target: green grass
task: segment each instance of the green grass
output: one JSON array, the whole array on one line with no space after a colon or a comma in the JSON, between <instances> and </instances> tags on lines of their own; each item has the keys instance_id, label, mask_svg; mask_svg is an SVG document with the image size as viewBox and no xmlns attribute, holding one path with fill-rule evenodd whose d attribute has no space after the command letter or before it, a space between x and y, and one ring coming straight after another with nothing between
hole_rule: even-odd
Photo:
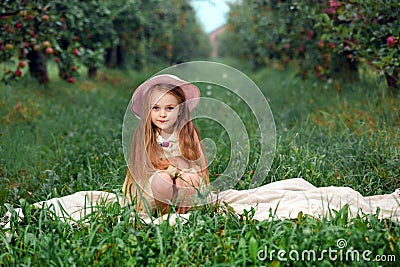
<instances>
[{"instance_id":1,"label":"green grass","mask_svg":"<svg viewBox=\"0 0 400 267\"><path fill-rule=\"evenodd\" d=\"M29 80L0 87L0 215L6 211L5 202L24 209L26 216L18 225L14 219L10 237L0 231L0 265L11 266L137 266L171 266L180 265L237 266L260 265L283 266L382 265L382 262L330 261L326 256L324 261L289 262L279 261L277 253L264 261L257 259L257 253L261 250L315 250L319 253L330 248L337 248L336 241L343 237L349 246L359 251L371 250L371 255L395 255L398 263L400 259L400 225L389 220L377 220L377 214L367 215L361 214L352 220L348 218L346 209L335 211L327 218L313 218L299 214L298 219L254 221L252 209L240 217L227 208L217 212L211 205L193 211L187 223L153 225L131 220L133 210L115 205L106 206L89 218L89 225L79 221L75 226L49 217L49 210L32 209L29 203L66 195L82 190L102 190L119 192L125 177L126 167L121 146L121 130L123 117L134 88L152 74L104 70L96 82L81 78L74 86L56 80L46 89ZM301 176L316 186L349 186L366 196L393 192L400 184L399 161L400 137L400 99L385 96L383 88L367 80L350 85L333 84L326 87L312 81L302 81L294 77L291 71L264 70L256 73L247 73L259 86L269 100L277 128L277 148L273 165L264 183ZM201 136L214 139L218 148L217 158L210 167L211 179L223 171L229 159L229 139L220 125L198 120ZM257 131L250 131L252 152L243 178L236 186L237 190L246 188L257 160ZM250 128L254 120L245 113L240 115ZM232 101L221 92L216 92L228 102ZM384 262L385 266L396 266L394 262Z\"/></svg>"},{"instance_id":2,"label":"green grass","mask_svg":"<svg viewBox=\"0 0 400 267\"><path fill-rule=\"evenodd\" d=\"M318 186L336 185L352 187L364 195L379 194L391 192L400 186L399 158L400 140L400 111L399 98L385 97L382 93L385 89L376 85L371 81L360 82L348 85L336 84L324 89L324 86L311 81L306 82L289 77L277 79L268 79L267 73L261 72L253 78L271 100L270 104L275 118L278 136L277 153L275 157L272 180L301 176ZM282 76L288 75L281 72Z\"/></svg>"}]
</instances>

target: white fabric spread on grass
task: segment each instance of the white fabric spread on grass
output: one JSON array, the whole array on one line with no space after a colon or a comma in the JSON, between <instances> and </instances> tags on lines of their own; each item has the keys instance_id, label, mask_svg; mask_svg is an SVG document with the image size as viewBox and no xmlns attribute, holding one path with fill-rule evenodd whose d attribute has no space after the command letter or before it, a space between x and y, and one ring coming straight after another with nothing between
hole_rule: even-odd
<instances>
[{"instance_id":1,"label":"white fabric spread on grass","mask_svg":"<svg viewBox=\"0 0 400 267\"><path fill-rule=\"evenodd\" d=\"M400 188L390 194L379 195L364 197L358 192L348 187L316 187L301 178L294 178L275 182L254 189L244 190L228 190L213 196L214 199L226 204L234 209L235 213L242 214L244 210L249 210L254 207L255 213L253 218L257 220L266 220L271 218L271 212L276 219L292 218L296 218L299 212L316 217L324 216L328 216L331 212L340 210L343 206L347 204L349 208L349 215L352 217L356 216L359 210L366 214L375 214L378 208L380 209L379 218L389 218L396 221L400 221ZM35 203L34 207L49 207L55 214L63 220L72 221L78 221L95 211L103 205L117 202L122 203L122 199L117 194L100 191L81 191L74 194L41 202ZM170 225L174 225L177 219L183 220L183 222L189 218L190 214L168 214L158 218L154 219L147 217L143 217L145 222L158 224L165 220L169 220ZM15 209L20 218L24 218L21 209ZM4 228L9 228L11 222L8 222Z\"/></svg>"},{"instance_id":2,"label":"white fabric spread on grass","mask_svg":"<svg viewBox=\"0 0 400 267\"><path fill-rule=\"evenodd\" d=\"M358 210L361 209L363 213L374 214L379 206L380 210L380 218L391 218L400 222L400 191L398 188L393 194L377 195L368 197L364 197L358 192L348 187L316 187L303 179L299 178L293 178L272 183L254 189L244 190L230 190L223 192L222 200L228 203L238 213L244 209L248 210L254 207L255 211L254 219L263 220L270 218L270 210L279 218L296 218L300 210L304 214L315 216L327 216L334 210L340 210L346 203L349 207L349 215L353 217L357 215Z\"/></svg>"}]
</instances>

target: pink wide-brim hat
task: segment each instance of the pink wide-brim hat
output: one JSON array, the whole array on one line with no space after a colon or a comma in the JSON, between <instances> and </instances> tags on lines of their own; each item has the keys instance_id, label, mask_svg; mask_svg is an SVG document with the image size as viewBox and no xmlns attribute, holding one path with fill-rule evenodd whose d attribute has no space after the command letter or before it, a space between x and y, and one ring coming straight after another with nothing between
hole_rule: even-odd
<instances>
[{"instance_id":1,"label":"pink wide-brim hat","mask_svg":"<svg viewBox=\"0 0 400 267\"><path fill-rule=\"evenodd\" d=\"M142 106L146 98L146 96L150 88L156 85L161 84L168 84L178 86L183 90L185 97L186 104L190 112L196 107L200 100L200 91L198 87L173 75L167 74L163 74L152 77L140 85L138 87L134 92L132 98L132 104L131 108L134 113L137 117L142 118Z\"/></svg>"}]
</instances>

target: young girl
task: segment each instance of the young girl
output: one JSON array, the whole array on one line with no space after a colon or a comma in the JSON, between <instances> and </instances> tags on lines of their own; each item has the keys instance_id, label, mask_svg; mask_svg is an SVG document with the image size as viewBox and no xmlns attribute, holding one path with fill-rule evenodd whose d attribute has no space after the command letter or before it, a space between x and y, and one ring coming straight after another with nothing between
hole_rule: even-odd
<instances>
[{"instance_id":1,"label":"young girl","mask_svg":"<svg viewBox=\"0 0 400 267\"><path fill-rule=\"evenodd\" d=\"M200 90L194 85L182 80L175 76L163 74L154 77L141 84L135 91L132 98L132 111L140 120L139 124L134 133L130 149L130 157L128 163L128 170L123 187L123 192L128 201L134 202L138 210L147 211L159 210L163 214L167 213L173 204L177 207L176 212L183 213L187 212L191 206L196 204L194 196L200 190L209 183L209 175L204 150L200 142L199 133L192 121L190 113L199 104Z\"/></svg>"}]
</instances>

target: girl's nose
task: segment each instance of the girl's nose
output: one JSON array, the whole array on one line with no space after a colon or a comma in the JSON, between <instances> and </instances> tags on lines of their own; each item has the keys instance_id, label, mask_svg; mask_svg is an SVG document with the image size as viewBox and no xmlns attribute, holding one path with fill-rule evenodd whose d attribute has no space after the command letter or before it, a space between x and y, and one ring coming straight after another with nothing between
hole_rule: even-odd
<instances>
[{"instance_id":1,"label":"girl's nose","mask_svg":"<svg viewBox=\"0 0 400 267\"><path fill-rule=\"evenodd\" d=\"M166 111L162 110L161 109L160 116L162 117L166 117L167 115Z\"/></svg>"}]
</instances>

